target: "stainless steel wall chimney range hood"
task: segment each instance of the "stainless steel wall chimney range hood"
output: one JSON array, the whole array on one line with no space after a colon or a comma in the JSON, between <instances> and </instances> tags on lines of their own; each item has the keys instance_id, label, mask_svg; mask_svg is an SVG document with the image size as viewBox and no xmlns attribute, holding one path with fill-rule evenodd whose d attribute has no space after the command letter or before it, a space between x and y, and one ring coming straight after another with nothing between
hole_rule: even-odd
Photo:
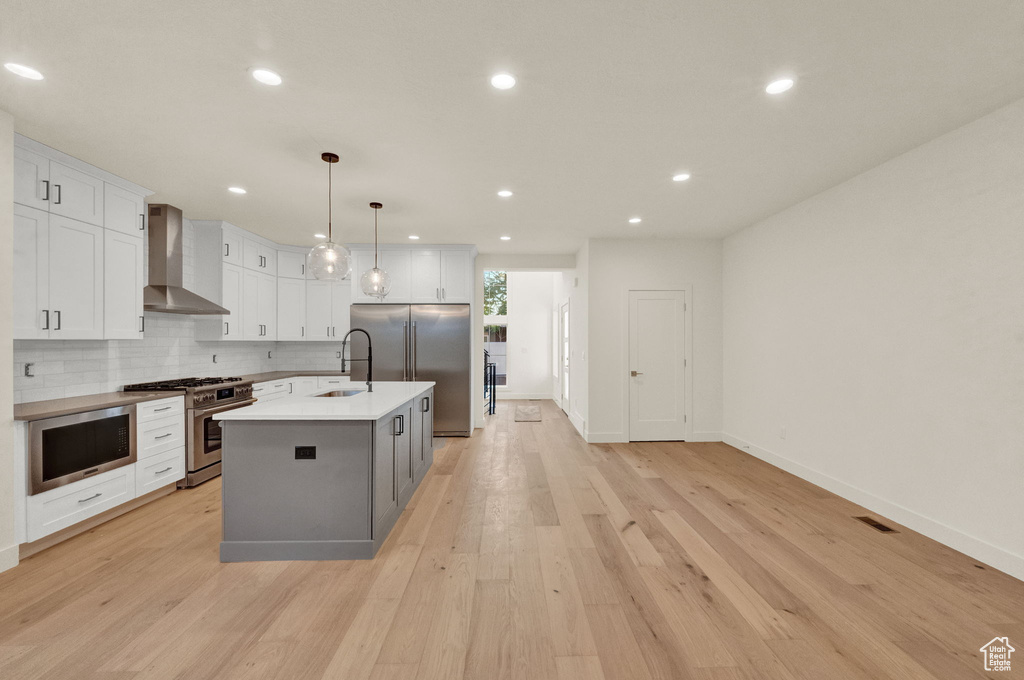
<instances>
[{"instance_id":1,"label":"stainless steel wall chimney range hood","mask_svg":"<svg viewBox=\"0 0 1024 680\"><path fill-rule=\"evenodd\" d=\"M150 204L148 208L149 214L149 285L144 288L144 311L197 315L229 315L230 311L188 290L183 287L183 217L181 209L165 204Z\"/></svg>"}]
</instances>

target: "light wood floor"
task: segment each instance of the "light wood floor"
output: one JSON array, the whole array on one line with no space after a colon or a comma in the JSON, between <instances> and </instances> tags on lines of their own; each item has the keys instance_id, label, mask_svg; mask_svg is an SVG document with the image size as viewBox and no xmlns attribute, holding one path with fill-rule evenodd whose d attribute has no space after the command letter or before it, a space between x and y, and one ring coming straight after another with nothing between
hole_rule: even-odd
<instances>
[{"instance_id":1,"label":"light wood floor","mask_svg":"<svg viewBox=\"0 0 1024 680\"><path fill-rule=\"evenodd\" d=\"M586 445L552 402L543 402L543 423L513 423L514 402L502 402L486 428L469 439L450 439L378 557L372 561L219 564L219 480L167 497L29 559L0 577L0 679L233 679L240 678L379 680L446 678L546 680L686 679L964 679L985 677L978 648L998 634L1024 650L1024 584L908 530L886 535L851 519L865 510L722 444ZM1024 676L1023 650L1016 670L1001 677Z\"/></svg>"}]
</instances>

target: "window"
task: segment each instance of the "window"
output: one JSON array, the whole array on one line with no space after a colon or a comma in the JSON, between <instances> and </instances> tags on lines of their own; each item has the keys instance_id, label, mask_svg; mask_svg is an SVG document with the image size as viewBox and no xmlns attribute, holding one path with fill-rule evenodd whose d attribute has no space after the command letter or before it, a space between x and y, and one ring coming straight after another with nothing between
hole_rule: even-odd
<instances>
[{"instance_id":1,"label":"window","mask_svg":"<svg viewBox=\"0 0 1024 680\"><path fill-rule=\"evenodd\" d=\"M484 348L488 355L488 361L496 365L496 386L507 386L507 293L507 274L503 271L484 271Z\"/></svg>"}]
</instances>

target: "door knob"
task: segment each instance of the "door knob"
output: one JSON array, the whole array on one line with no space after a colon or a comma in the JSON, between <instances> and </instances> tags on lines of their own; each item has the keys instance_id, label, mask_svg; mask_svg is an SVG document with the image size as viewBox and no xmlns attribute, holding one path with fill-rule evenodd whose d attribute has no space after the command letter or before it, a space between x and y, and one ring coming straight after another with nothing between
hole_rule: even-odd
<instances>
[{"instance_id":1,"label":"door knob","mask_svg":"<svg viewBox=\"0 0 1024 680\"><path fill-rule=\"evenodd\" d=\"M644 374L641 372L636 371L631 369L630 374L631 377L636 377Z\"/></svg>"}]
</instances>

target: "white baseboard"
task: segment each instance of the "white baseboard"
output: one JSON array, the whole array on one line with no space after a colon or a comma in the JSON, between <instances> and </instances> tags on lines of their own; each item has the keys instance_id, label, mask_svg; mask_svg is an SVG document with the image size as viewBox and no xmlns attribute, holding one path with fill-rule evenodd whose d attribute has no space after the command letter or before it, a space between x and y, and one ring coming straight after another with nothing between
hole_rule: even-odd
<instances>
[{"instance_id":1,"label":"white baseboard","mask_svg":"<svg viewBox=\"0 0 1024 680\"><path fill-rule=\"evenodd\" d=\"M495 397L499 400L552 400L553 398L550 394L538 393L518 393L502 392L498 391Z\"/></svg>"},{"instance_id":2,"label":"white baseboard","mask_svg":"<svg viewBox=\"0 0 1024 680\"><path fill-rule=\"evenodd\" d=\"M882 498L731 435L724 433L721 441L866 508L1019 579L1024 580L1024 557L999 548L896 503Z\"/></svg>"},{"instance_id":3,"label":"white baseboard","mask_svg":"<svg viewBox=\"0 0 1024 680\"><path fill-rule=\"evenodd\" d=\"M625 443L628 441L628 437L622 432L608 432L602 433L588 432L585 438L588 443Z\"/></svg>"},{"instance_id":4,"label":"white baseboard","mask_svg":"<svg viewBox=\"0 0 1024 680\"><path fill-rule=\"evenodd\" d=\"M722 442L723 440L721 432L695 432L685 441L692 442Z\"/></svg>"},{"instance_id":5,"label":"white baseboard","mask_svg":"<svg viewBox=\"0 0 1024 680\"><path fill-rule=\"evenodd\" d=\"M0 572L2 572L17 566L19 562L19 545L12 545L5 548L0 549Z\"/></svg>"},{"instance_id":6,"label":"white baseboard","mask_svg":"<svg viewBox=\"0 0 1024 680\"><path fill-rule=\"evenodd\" d=\"M574 411L570 411L569 416L570 421L580 435L586 442L587 439L586 428L586 421L581 415Z\"/></svg>"}]
</instances>

